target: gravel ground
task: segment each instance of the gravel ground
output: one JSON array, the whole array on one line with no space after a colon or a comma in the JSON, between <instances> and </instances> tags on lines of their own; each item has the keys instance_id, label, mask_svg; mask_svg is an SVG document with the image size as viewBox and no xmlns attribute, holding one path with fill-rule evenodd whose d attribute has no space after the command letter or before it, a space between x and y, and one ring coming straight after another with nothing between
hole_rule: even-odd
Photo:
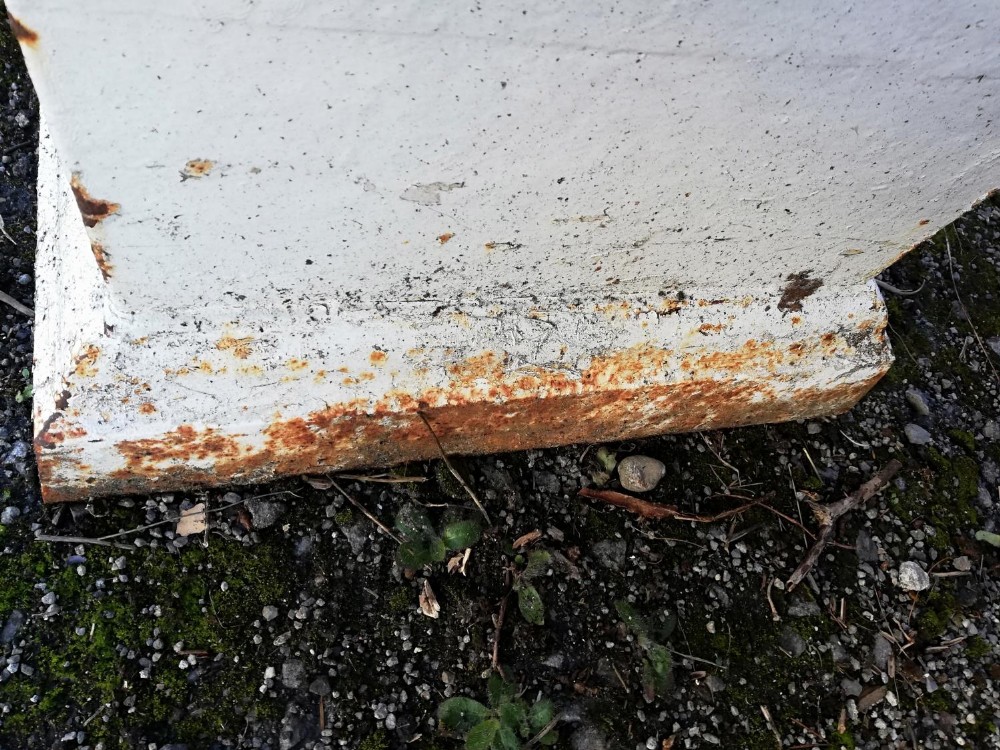
<instances>
[{"instance_id":1,"label":"gravel ground","mask_svg":"<svg viewBox=\"0 0 1000 750\"><path fill-rule=\"evenodd\" d=\"M884 282L917 295L887 293L896 363L882 383L847 415L805 422L454 461L485 504L487 524L441 461L405 466L393 475L425 481L292 480L265 487L109 500L42 509L30 449L31 320L0 303L0 748L440 748L464 747L441 729L474 717L469 747L556 746L570 748L1000 748L998 553L1000 465L1000 306L1000 202L986 202L885 273ZM0 289L31 305L37 105L6 29L0 36L6 104L0 108L0 212L12 241L0 239ZM754 498L762 504L716 522L653 521L577 494L582 487L617 489L651 477L616 463L634 454L662 461L666 475L642 498L710 516ZM785 584L819 531L809 503L841 500L895 458L904 466L881 493L839 521L833 543L794 592ZM103 539L101 543L39 541L38 534Z\"/></svg>"}]
</instances>

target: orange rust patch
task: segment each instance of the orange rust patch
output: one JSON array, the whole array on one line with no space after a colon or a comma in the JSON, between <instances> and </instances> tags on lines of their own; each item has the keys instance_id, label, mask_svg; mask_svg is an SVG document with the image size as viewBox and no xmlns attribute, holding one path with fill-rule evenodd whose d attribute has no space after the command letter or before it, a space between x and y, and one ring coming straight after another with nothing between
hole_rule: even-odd
<instances>
[{"instance_id":1,"label":"orange rust patch","mask_svg":"<svg viewBox=\"0 0 1000 750\"><path fill-rule=\"evenodd\" d=\"M369 356L370 362L374 365L380 365L384 364L387 358L387 354L385 352L378 350L374 350Z\"/></svg>"},{"instance_id":2,"label":"orange rust patch","mask_svg":"<svg viewBox=\"0 0 1000 750\"><path fill-rule=\"evenodd\" d=\"M308 362L297 358L293 358L288 361L287 366L290 370L299 371L308 368L309 364Z\"/></svg>"},{"instance_id":3,"label":"orange rust patch","mask_svg":"<svg viewBox=\"0 0 1000 750\"><path fill-rule=\"evenodd\" d=\"M918 223L919 226L924 226L928 224L929 224L930 220L928 219L920 219Z\"/></svg>"},{"instance_id":4,"label":"orange rust patch","mask_svg":"<svg viewBox=\"0 0 1000 750\"><path fill-rule=\"evenodd\" d=\"M109 256L102 243L91 240L91 248L99 269L105 281L110 279L113 267L109 260Z\"/></svg>"},{"instance_id":5,"label":"orange rust patch","mask_svg":"<svg viewBox=\"0 0 1000 750\"><path fill-rule=\"evenodd\" d=\"M146 402L141 404L139 408L140 413L145 414L152 414L157 411L156 407L150 402Z\"/></svg>"},{"instance_id":6,"label":"orange rust patch","mask_svg":"<svg viewBox=\"0 0 1000 750\"><path fill-rule=\"evenodd\" d=\"M802 312L802 301L823 286L823 281L819 279L810 279L811 270L796 274L790 274L787 278L787 283L783 290L781 298L777 306L782 311Z\"/></svg>"},{"instance_id":7,"label":"orange rust patch","mask_svg":"<svg viewBox=\"0 0 1000 750\"><path fill-rule=\"evenodd\" d=\"M242 366L238 368L238 373L242 375L255 376L263 376L263 370L260 366L256 365L248 365L246 366Z\"/></svg>"},{"instance_id":8,"label":"orange rust patch","mask_svg":"<svg viewBox=\"0 0 1000 750\"><path fill-rule=\"evenodd\" d=\"M215 162L207 159L194 159L187 162L182 172L188 177L197 178L207 176L215 166Z\"/></svg>"},{"instance_id":9,"label":"orange rust patch","mask_svg":"<svg viewBox=\"0 0 1000 750\"><path fill-rule=\"evenodd\" d=\"M794 325L799 325L803 322L801 316L791 316L791 323Z\"/></svg>"},{"instance_id":10,"label":"orange rust patch","mask_svg":"<svg viewBox=\"0 0 1000 750\"><path fill-rule=\"evenodd\" d=\"M93 198L80 181L80 173L73 173L71 180L71 187L86 227L93 227L113 214L118 213L120 209L120 204Z\"/></svg>"},{"instance_id":11,"label":"orange rust patch","mask_svg":"<svg viewBox=\"0 0 1000 750\"><path fill-rule=\"evenodd\" d=\"M440 244L443 245L450 241L456 234L449 232L438 236L437 239Z\"/></svg>"},{"instance_id":12,"label":"orange rust patch","mask_svg":"<svg viewBox=\"0 0 1000 750\"><path fill-rule=\"evenodd\" d=\"M97 375L96 363L99 357L100 351L96 345L88 345L81 354L76 357L74 370L75 374L81 377L93 377Z\"/></svg>"},{"instance_id":13,"label":"orange rust patch","mask_svg":"<svg viewBox=\"0 0 1000 750\"><path fill-rule=\"evenodd\" d=\"M196 363L196 369L204 374L212 374L214 371L212 364L207 361L203 360Z\"/></svg>"},{"instance_id":14,"label":"orange rust patch","mask_svg":"<svg viewBox=\"0 0 1000 750\"><path fill-rule=\"evenodd\" d=\"M327 370L320 370L315 373L313 380L316 384L320 383L327 378Z\"/></svg>"},{"instance_id":15,"label":"orange rust patch","mask_svg":"<svg viewBox=\"0 0 1000 750\"><path fill-rule=\"evenodd\" d=\"M717 333L722 331L725 327L723 324L714 324L704 323L698 327L699 332L705 335L712 333Z\"/></svg>"},{"instance_id":16,"label":"orange rust patch","mask_svg":"<svg viewBox=\"0 0 1000 750\"><path fill-rule=\"evenodd\" d=\"M216 344L216 348L222 351L228 351L236 357L240 359L246 359L252 354L252 343L254 339L250 337L237 338L227 335L220 339Z\"/></svg>"},{"instance_id":17,"label":"orange rust patch","mask_svg":"<svg viewBox=\"0 0 1000 750\"><path fill-rule=\"evenodd\" d=\"M37 44L39 37L35 31L26 26L14 16L8 12L8 22L11 30L14 36L20 43L34 48Z\"/></svg>"}]
</instances>

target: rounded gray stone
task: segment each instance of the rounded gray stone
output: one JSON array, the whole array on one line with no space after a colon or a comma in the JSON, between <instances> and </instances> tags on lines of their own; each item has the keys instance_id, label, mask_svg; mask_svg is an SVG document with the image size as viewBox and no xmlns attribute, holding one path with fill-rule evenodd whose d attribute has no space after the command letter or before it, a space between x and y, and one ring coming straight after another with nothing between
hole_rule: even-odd
<instances>
[{"instance_id":1,"label":"rounded gray stone","mask_svg":"<svg viewBox=\"0 0 1000 750\"><path fill-rule=\"evenodd\" d=\"M928 575L918 563L910 561L906 561L900 565L898 577L899 584L902 589L909 591L922 591L928 589L931 585L930 580Z\"/></svg>"},{"instance_id":2,"label":"rounded gray stone","mask_svg":"<svg viewBox=\"0 0 1000 750\"><path fill-rule=\"evenodd\" d=\"M623 488L632 492L648 492L655 488L666 474L666 467L662 462L656 459L640 455L634 455L623 459L618 465L618 471L619 479Z\"/></svg>"}]
</instances>

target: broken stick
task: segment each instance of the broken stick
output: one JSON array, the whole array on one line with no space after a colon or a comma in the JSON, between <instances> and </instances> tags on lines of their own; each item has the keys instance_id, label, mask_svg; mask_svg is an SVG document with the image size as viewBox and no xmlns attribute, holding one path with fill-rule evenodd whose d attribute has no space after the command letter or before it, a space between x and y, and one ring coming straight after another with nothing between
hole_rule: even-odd
<instances>
[{"instance_id":1,"label":"broken stick","mask_svg":"<svg viewBox=\"0 0 1000 750\"><path fill-rule=\"evenodd\" d=\"M894 459L852 494L839 501L825 505L820 505L810 500L806 500L820 524L820 534L800 564L789 578L786 585L788 591L793 590L810 572L833 537L837 521L846 513L862 505L879 492L895 475L902 467L901 463Z\"/></svg>"}]
</instances>

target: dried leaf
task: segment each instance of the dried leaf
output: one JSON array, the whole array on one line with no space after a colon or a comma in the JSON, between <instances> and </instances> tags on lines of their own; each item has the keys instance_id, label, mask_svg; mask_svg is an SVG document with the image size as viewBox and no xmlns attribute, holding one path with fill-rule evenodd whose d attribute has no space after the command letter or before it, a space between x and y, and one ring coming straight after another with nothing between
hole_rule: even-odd
<instances>
[{"instance_id":1,"label":"dried leaf","mask_svg":"<svg viewBox=\"0 0 1000 750\"><path fill-rule=\"evenodd\" d=\"M441 608L431 587L428 580L424 579L423 588L419 596L419 603L422 613L426 616L436 619L439 617Z\"/></svg>"},{"instance_id":2,"label":"dried leaf","mask_svg":"<svg viewBox=\"0 0 1000 750\"><path fill-rule=\"evenodd\" d=\"M202 533L207 529L207 519L204 503L199 503L187 509L181 510L179 520L176 529L176 534L180 536L187 536Z\"/></svg>"},{"instance_id":3,"label":"dried leaf","mask_svg":"<svg viewBox=\"0 0 1000 750\"><path fill-rule=\"evenodd\" d=\"M865 690L858 699L857 704L859 712L865 712L881 702L885 697L888 691L888 687L884 685L880 686L874 687Z\"/></svg>"},{"instance_id":4,"label":"dried leaf","mask_svg":"<svg viewBox=\"0 0 1000 750\"><path fill-rule=\"evenodd\" d=\"M457 554L447 561L447 571L452 574L459 573L466 576L466 567L472 551L471 548L467 548L464 552Z\"/></svg>"},{"instance_id":5,"label":"dried leaf","mask_svg":"<svg viewBox=\"0 0 1000 750\"><path fill-rule=\"evenodd\" d=\"M542 531L536 529L527 533L526 533L519 537L514 541L512 546L514 550L516 550L526 546L538 540L542 535Z\"/></svg>"},{"instance_id":6,"label":"dried leaf","mask_svg":"<svg viewBox=\"0 0 1000 750\"><path fill-rule=\"evenodd\" d=\"M595 456L607 472L612 472L615 468L617 464L616 453L608 450L606 447L602 446L596 451Z\"/></svg>"},{"instance_id":7,"label":"dried leaf","mask_svg":"<svg viewBox=\"0 0 1000 750\"><path fill-rule=\"evenodd\" d=\"M333 485L332 480L327 477L319 476L306 476L303 477L307 484L308 484L315 489L320 490L325 490L330 489Z\"/></svg>"}]
</instances>

